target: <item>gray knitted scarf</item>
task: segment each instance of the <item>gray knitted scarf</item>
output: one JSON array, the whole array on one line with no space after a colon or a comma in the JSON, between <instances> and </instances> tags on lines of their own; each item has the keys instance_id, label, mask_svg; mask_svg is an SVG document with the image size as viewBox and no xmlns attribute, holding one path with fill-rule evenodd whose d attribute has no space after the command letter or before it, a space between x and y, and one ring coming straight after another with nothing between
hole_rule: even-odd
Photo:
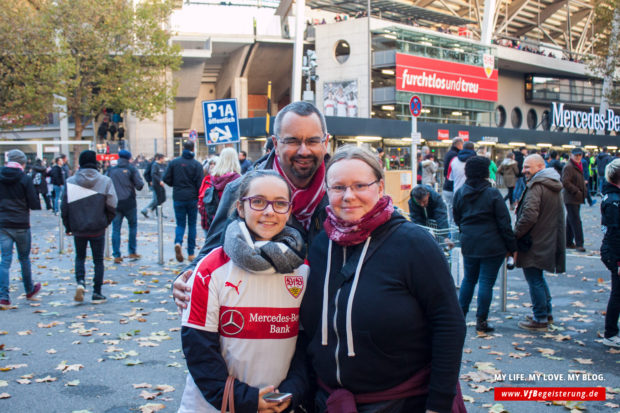
<instances>
[{"instance_id":1,"label":"gray knitted scarf","mask_svg":"<svg viewBox=\"0 0 620 413\"><path fill-rule=\"evenodd\" d=\"M229 224L226 230L223 248L225 252L235 264L247 271L254 272L266 271L272 268L279 273L286 274L291 272L303 264L304 260L301 254L304 242L299 232L295 229L287 226L269 242L253 241L244 221L236 220Z\"/></svg>"}]
</instances>

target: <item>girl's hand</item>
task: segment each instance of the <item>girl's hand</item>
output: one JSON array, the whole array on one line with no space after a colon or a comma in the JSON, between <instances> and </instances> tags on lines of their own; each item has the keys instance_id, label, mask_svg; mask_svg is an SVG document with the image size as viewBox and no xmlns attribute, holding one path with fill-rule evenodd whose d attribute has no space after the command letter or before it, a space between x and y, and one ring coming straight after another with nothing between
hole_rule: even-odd
<instances>
[{"instance_id":1,"label":"girl's hand","mask_svg":"<svg viewBox=\"0 0 620 413\"><path fill-rule=\"evenodd\" d=\"M263 399L263 396L268 393L274 391L275 387L275 386L271 385L273 386L268 386L263 388L259 390L258 409L259 412L270 412L274 411L273 407L277 406L277 403L272 402L268 402Z\"/></svg>"}]
</instances>

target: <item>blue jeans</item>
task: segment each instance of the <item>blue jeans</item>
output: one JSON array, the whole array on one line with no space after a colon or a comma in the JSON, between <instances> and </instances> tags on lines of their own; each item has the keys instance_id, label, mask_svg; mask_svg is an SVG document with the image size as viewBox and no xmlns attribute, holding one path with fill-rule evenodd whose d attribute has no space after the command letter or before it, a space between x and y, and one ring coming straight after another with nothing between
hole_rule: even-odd
<instances>
[{"instance_id":1,"label":"blue jeans","mask_svg":"<svg viewBox=\"0 0 620 413\"><path fill-rule=\"evenodd\" d=\"M464 268L464 278L460 288L459 303L465 316L468 312L476 284L478 284L478 296L476 317L480 319L487 319L493 295L493 287L497 278L499 269L503 262L505 255L500 256L480 258L463 256Z\"/></svg>"},{"instance_id":2,"label":"blue jeans","mask_svg":"<svg viewBox=\"0 0 620 413\"><path fill-rule=\"evenodd\" d=\"M53 210L54 212L58 212L60 208L61 198L62 200L62 194L64 186L53 185L54 194L53 203Z\"/></svg>"},{"instance_id":3,"label":"blue jeans","mask_svg":"<svg viewBox=\"0 0 620 413\"><path fill-rule=\"evenodd\" d=\"M31 265L29 257L31 246L31 236L30 229L22 229L0 228L0 249L1 253L0 270L0 299L4 299L9 300L9 272L11 264L13 252L13 244L16 244L17 254L21 267L24 289L26 293L32 292L33 286L31 272Z\"/></svg>"},{"instance_id":4,"label":"blue jeans","mask_svg":"<svg viewBox=\"0 0 620 413\"><path fill-rule=\"evenodd\" d=\"M513 203L518 202L526 187L525 177L519 177L516 182L515 185L513 193Z\"/></svg>"},{"instance_id":5,"label":"blue jeans","mask_svg":"<svg viewBox=\"0 0 620 413\"><path fill-rule=\"evenodd\" d=\"M125 211L117 210L116 215L112 223L112 238L113 256L116 258L121 257L120 248L120 235L123 217L127 219L129 228L129 247L128 245L129 254L135 254L137 245L136 236L137 238L137 208L136 207Z\"/></svg>"},{"instance_id":6,"label":"blue jeans","mask_svg":"<svg viewBox=\"0 0 620 413\"><path fill-rule=\"evenodd\" d=\"M175 231L175 244L179 244L182 245L186 224L188 227L188 236L187 247L188 255L193 255L196 244L196 234L197 208L197 203L196 199L191 201L173 201L173 206L177 225Z\"/></svg>"},{"instance_id":7,"label":"blue jeans","mask_svg":"<svg viewBox=\"0 0 620 413\"><path fill-rule=\"evenodd\" d=\"M152 198L148 205L144 207L141 211L144 213L148 212L148 210L149 210L153 211L158 205L157 195L154 187L153 186L149 186L152 196Z\"/></svg>"},{"instance_id":8,"label":"blue jeans","mask_svg":"<svg viewBox=\"0 0 620 413\"><path fill-rule=\"evenodd\" d=\"M547 322L547 317L552 315L551 294L548 286L543 274L543 270L533 267L522 268L524 275L528 284L533 308L534 320L540 322Z\"/></svg>"},{"instance_id":9,"label":"blue jeans","mask_svg":"<svg viewBox=\"0 0 620 413\"><path fill-rule=\"evenodd\" d=\"M85 262L88 243L90 243L94 266L94 272L93 287L95 293L101 294L101 287L103 282L104 272L104 264L103 260L105 241L105 235L92 238L74 236L74 240L76 256L75 261L75 274L76 282L79 284L85 285Z\"/></svg>"}]
</instances>

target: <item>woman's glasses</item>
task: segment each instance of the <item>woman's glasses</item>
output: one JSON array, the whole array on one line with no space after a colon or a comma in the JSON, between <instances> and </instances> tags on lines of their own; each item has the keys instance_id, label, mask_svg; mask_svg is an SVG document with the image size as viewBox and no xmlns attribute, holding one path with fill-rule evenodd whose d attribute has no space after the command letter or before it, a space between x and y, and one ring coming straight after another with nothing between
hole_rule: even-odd
<instances>
[{"instance_id":1,"label":"woman's glasses","mask_svg":"<svg viewBox=\"0 0 620 413\"><path fill-rule=\"evenodd\" d=\"M264 211L268 205L271 205L274 212L281 214L285 214L288 213L291 207L292 203L288 201L283 200L279 200L269 201L262 197L258 196L254 196L250 197L245 197L241 198L241 201L248 201L250 208L256 211Z\"/></svg>"},{"instance_id":2,"label":"woman's glasses","mask_svg":"<svg viewBox=\"0 0 620 413\"><path fill-rule=\"evenodd\" d=\"M350 185L334 185L327 188L329 192L337 194L343 194L348 187L355 193L359 193L368 190L370 186L379 182L378 180L366 184L362 183L358 183Z\"/></svg>"}]
</instances>

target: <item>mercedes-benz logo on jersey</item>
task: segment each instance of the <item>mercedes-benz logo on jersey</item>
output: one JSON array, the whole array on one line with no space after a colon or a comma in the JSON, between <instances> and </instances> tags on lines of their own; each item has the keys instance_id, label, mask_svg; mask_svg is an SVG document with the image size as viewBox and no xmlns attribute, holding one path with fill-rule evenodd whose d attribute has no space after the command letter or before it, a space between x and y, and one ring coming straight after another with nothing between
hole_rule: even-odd
<instances>
[{"instance_id":1,"label":"mercedes-benz logo on jersey","mask_svg":"<svg viewBox=\"0 0 620 413\"><path fill-rule=\"evenodd\" d=\"M244 324L244 318L241 312L237 310L232 309L228 310L221 314L220 319L220 328L222 332L232 336L238 334L243 330Z\"/></svg>"}]
</instances>

